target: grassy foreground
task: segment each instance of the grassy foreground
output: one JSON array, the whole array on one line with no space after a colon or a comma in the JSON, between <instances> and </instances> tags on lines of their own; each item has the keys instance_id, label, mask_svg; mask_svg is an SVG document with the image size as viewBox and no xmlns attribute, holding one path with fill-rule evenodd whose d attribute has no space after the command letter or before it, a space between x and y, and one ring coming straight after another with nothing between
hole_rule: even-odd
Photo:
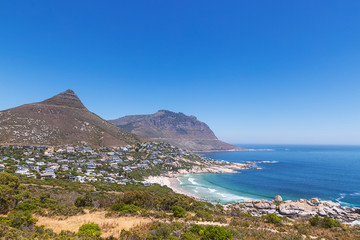
<instances>
[{"instance_id":1,"label":"grassy foreground","mask_svg":"<svg viewBox=\"0 0 360 240\"><path fill-rule=\"evenodd\" d=\"M2 172L0 176L0 239L192 239L212 239L216 240L235 239L360 239L360 227L340 224L339 222L329 218L317 218L292 220L269 214L260 218L256 218L233 209L225 210L222 205L199 201L186 196L174 193L171 189L157 185L147 186L133 184L129 185L121 185L105 183L79 183L66 180L50 180L42 181L34 179L20 178L11 174Z\"/></svg>"}]
</instances>

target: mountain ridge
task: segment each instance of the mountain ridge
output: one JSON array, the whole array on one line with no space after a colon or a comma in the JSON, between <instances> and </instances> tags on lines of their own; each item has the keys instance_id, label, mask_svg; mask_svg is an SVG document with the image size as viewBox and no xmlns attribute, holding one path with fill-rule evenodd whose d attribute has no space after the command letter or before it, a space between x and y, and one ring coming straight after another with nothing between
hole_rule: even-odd
<instances>
[{"instance_id":1,"label":"mountain ridge","mask_svg":"<svg viewBox=\"0 0 360 240\"><path fill-rule=\"evenodd\" d=\"M206 123L200 121L194 116L188 116L183 113L179 112L178 113L167 110L160 110L153 114L131 115L126 116L113 120L108 121L118 127L133 133L139 135L158 140L168 142L178 147L192 151L202 152L238 150L244 150L242 148L220 141Z\"/></svg>"},{"instance_id":2,"label":"mountain ridge","mask_svg":"<svg viewBox=\"0 0 360 240\"><path fill-rule=\"evenodd\" d=\"M83 104L74 91L69 89L41 102L31 103L0 111L0 143L26 145L47 145L51 146L60 145L83 145L96 147L109 146L120 146L129 144L133 144L147 140L145 137L138 136L118 128L87 109Z\"/></svg>"}]
</instances>

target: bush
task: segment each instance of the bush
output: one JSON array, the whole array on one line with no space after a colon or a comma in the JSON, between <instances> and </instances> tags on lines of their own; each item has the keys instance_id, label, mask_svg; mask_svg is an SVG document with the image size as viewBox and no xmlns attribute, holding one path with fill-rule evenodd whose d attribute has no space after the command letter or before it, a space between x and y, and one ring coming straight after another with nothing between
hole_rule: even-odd
<instances>
[{"instance_id":1,"label":"bush","mask_svg":"<svg viewBox=\"0 0 360 240\"><path fill-rule=\"evenodd\" d=\"M309 219L309 222L311 226L318 226L320 223L321 219L317 214L316 216Z\"/></svg>"},{"instance_id":2,"label":"bush","mask_svg":"<svg viewBox=\"0 0 360 240\"><path fill-rule=\"evenodd\" d=\"M279 223L280 225L282 221L280 217L279 218L276 214L270 213L269 213L264 216L264 217L267 222L279 225Z\"/></svg>"},{"instance_id":3,"label":"bush","mask_svg":"<svg viewBox=\"0 0 360 240\"><path fill-rule=\"evenodd\" d=\"M182 207L178 206L174 206L173 210L172 211L174 216L178 218L182 218L185 217L186 213L186 212Z\"/></svg>"},{"instance_id":4,"label":"bush","mask_svg":"<svg viewBox=\"0 0 360 240\"><path fill-rule=\"evenodd\" d=\"M33 218L29 211L17 211L10 213L8 216L10 226L17 228L24 227L26 227L34 225L37 221L37 219Z\"/></svg>"},{"instance_id":5,"label":"bush","mask_svg":"<svg viewBox=\"0 0 360 240\"><path fill-rule=\"evenodd\" d=\"M80 227L77 233L77 235L85 237L94 238L99 238L101 234L101 230L99 226L98 225L94 223L89 223L91 224L85 224Z\"/></svg>"},{"instance_id":6,"label":"bush","mask_svg":"<svg viewBox=\"0 0 360 240\"><path fill-rule=\"evenodd\" d=\"M232 234L223 227L217 226L209 225L205 228L202 239L207 240L227 240L232 239Z\"/></svg>"},{"instance_id":7,"label":"bush","mask_svg":"<svg viewBox=\"0 0 360 240\"><path fill-rule=\"evenodd\" d=\"M17 205L17 209L19 209L25 211L32 211L37 209L37 206L33 204L26 202L22 203L21 203Z\"/></svg>"},{"instance_id":8,"label":"bush","mask_svg":"<svg viewBox=\"0 0 360 240\"><path fill-rule=\"evenodd\" d=\"M196 211L196 216L200 218L204 219L208 221L212 221L213 219L212 215L208 212L202 211Z\"/></svg>"},{"instance_id":9,"label":"bush","mask_svg":"<svg viewBox=\"0 0 360 240\"><path fill-rule=\"evenodd\" d=\"M338 221L329 217L326 217L322 218L317 215L316 216L309 219L309 222L311 226L319 226L325 228L341 227L341 223Z\"/></svg>"},{"instance_id":10,"label":"bush","mask_svg":"<svg viewBox=\"0 0 360 240\"><path fill-rule=\"evenodd\" d=\"M42 203L46 203L47 200L50 199L50 193L44 192L42 192L39 197L40 198L40 202Z\"/></svg>"},{"instance_id":11,"label":"bush","mask_svg":"<svg viewBox=\"0 0 360 240\"><path fill-rule=\"evenodd\" d=\"M76 198L76 199L74 203L75 206L78 207L93 207L93 202L91 197L90 196L86 196L84 197L80 197Z\"/></svg>"},{"instance_id":12,"label":"bush","mask_svg":"<svg viewBox=\"0 0 360 240\"><path fill-rule=\"evenodd\" d=\"M182 239L185 240L192 240L196 239L196 235L195 237L194 233L190 232L186 232L182 234Z\"/></svg>"},{"instance_id":13,"label":"bush","mask_svg":"<svg viewBox=\"0 0 360 240\"><path fill-rule=\"evenodd\" d=\"M15 195L17 194L19 186L20 186L20 181L17 177L5 172L0 172L0 213L7 213L10 208L15 207L16 203L16 200Z\"/></svg>"},{"instance_id":14,"label":"bush","mask_svg":"<svg viewBox=\"0 0 360 240\"><path fill-rule=\"evenodd\" d=\"M341 225L342 224L338 221L329 217L324 217L322 222L322 226L325 228L327 228L340 227Z\"/></svg>"},{"instance_id":15,"label":"bush","mask_svg":"<svg viewBox=\"0 0 360 240\"><path fill-rule=\"evenodd\" d=\"M199 234L201 235L205 229L203 226L197 225L196 224L194 225L190 228L190 231L194 233Z\"/></svg>"},{"instance_id":16,"label":"bush","mask_svg":"<svg viewBox=\"0 0 360 240\"><path fill-rule=\"evenodd\" d=\"M124 204L126 203L118 202L120 203L116 203L111 206L111 210L118 212L129 213L135 213L141 210L141 208L132 204Z\"/></svg>"}]
</instances>

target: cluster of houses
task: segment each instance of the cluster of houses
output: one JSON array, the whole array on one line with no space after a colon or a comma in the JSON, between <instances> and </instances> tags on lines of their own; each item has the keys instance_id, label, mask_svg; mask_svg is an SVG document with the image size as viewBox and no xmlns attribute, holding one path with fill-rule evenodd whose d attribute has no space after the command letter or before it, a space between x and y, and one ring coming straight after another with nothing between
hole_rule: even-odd
<instances>
[{"instance_id":1,"label":"cluster of houses","mask_svg":"<svg viewBox=\"0 0 360 240\"><path fill-rule=\"evenodd\" d=\"M191 167L191 161L195 161L211 162L216 161L193 154L166 143L150 142L131 146L92 149L91 147L76 147L70 146L62 147L32 146L22 146L12 145L0 146L0 171L12 171L17 174L44 180L47 179L69 179L70 181L89 182L100 181L119 184L141 183L148 186L150 183L143 181L137 181L134 173L142 174L147 173L147 174L171 171Z\"/></svg>"}]
</instances>

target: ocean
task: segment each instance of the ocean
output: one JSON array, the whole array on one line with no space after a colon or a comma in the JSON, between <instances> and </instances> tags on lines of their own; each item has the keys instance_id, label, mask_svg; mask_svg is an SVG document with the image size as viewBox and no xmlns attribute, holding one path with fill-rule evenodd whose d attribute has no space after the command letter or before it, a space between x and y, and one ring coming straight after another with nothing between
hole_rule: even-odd
<instances>
[{"instance_id":1,"label":"ocean","mask_svg":"<svg viewBox=\"0 0 360 240\"><path fill-rule=\"evenodd\" d=\"M284 200L308 199L316 197L322 200L330 200L339 203L344 206L360 207L360 146L335 146L303 145L238 145L251 149L272 149L272 151L219 152L203 154L207 157L219 160L224 160L232 162L244 163L248 161L256 161L261 170L254 169L242 170L234 174L214 174L210 173L202 174L190 174L179 177L180 187L186 191L208 201L218 201L221 203L232 203L237 201L253 199L253 200L262 199L272 200L276 195L281 195ZM259 163L263 161L271 161L271 163Z\"/></svg>"}]
</instances>

